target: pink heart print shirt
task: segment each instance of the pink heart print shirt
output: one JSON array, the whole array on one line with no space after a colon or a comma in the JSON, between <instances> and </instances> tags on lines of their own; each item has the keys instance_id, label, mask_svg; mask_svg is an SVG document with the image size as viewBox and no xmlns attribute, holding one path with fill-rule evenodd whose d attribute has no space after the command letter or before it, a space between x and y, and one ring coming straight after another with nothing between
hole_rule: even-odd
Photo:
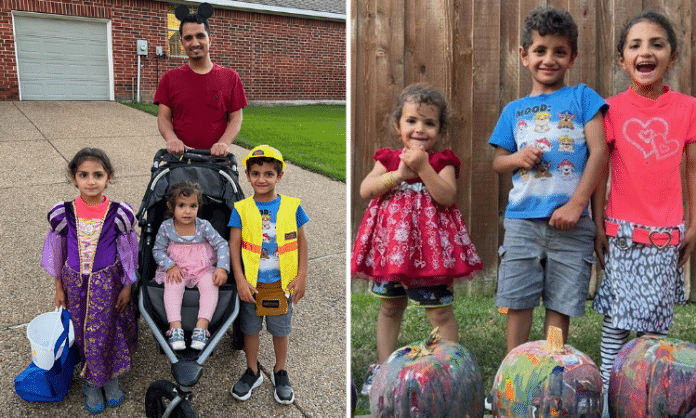
<instances>
[{"instance_id":1,"label":"pink heart print shirt","mask_svg":"<svg viewBox=\"0 0 696 418\"><path fill-rule=\"evenodd\" d=\"M657 227L675 226L683 223L682 184L680 166L686 145L696 140L696 98L673 91L665 85L665 92L655 100L639 95L630 89L607 100L610 107L605 119L606 138L611 151L611 186L607 211L608 217L627 221L642 225Z\"/></svg>"}]
</instances>

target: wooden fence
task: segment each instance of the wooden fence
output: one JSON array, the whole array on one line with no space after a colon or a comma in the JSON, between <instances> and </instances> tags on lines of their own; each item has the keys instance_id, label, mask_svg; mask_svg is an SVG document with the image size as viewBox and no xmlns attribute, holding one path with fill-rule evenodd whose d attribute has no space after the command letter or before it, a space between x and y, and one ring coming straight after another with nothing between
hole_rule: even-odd
<instances>
[{"instance_id":1,"label":"wooden fence","mask_svg":"<svg viewBox=\"0 0 696 418\"><path fill-rule=\"evenodd\" d=\"M462 160L462 169L458 184L458 204L467 221L471 236L486 266L485 273L470 285L469 292L494 293L498 261L497 252L503 236L502 219L510 186L509 176L499 177L491 168L494 151L487 143L503 105L530 92L531 83L529 72L521 65L518 52L521 26L525 15L537 5L547 5L566 9L572 14L579 28L579 55L567 76L568 84L586 83L605 98L627 89L628 79L616 64L615 44L620 26L628 19L644 9L652 8L664 12L675 25L680 40L678 64L671 70L669 82L673 89L689 94L696 93L696 2L692 0L571 0L559 1L507 0L496 1L476 0L353 0L351 6L351 187L351 222L353 238L367 203L359 197L359 184L373 166L372 154L379 147L399 145L388 122L388 117L396 97L403 87L414 82L428 82L444 92L452 106L451 128L445 146L452 149ZM691 273L690 300L696 300L696 281Z\"/></svg>"}]
</instances>

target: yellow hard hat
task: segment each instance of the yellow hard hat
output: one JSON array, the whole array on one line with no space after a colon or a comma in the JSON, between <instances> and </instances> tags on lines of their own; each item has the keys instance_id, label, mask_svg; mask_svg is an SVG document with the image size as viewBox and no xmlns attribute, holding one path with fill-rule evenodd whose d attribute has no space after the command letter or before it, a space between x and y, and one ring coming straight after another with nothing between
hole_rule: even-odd
<instances>
[{"instance_id":1,"label":"yellow hard hat","mask_svg":"<svg viewBox=\"0 0 696 418\"><path fill-rule=\"evenodd\" d=\"M265 157L274 159L280 161L282 164L282 168L284 171L286 166L281 153L276 149L268 145L259 145L254 148L242 159L242 165L246 168L248 159L252 158L261 157Z\"/></svg>"}]
</instances>

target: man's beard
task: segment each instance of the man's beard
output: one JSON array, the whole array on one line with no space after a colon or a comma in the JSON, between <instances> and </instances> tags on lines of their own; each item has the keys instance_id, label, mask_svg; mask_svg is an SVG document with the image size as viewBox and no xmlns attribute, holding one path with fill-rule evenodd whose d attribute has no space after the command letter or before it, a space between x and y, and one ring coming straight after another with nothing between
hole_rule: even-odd
<instances>
[{"instance_id":1,"label":"man's beard","mask_svg":"<svg viewBox=\"0 0 696 418\"><path fill-rule=\"evenodd\" d=\"M192 51L190 51L193 56L190 55L189 58L195 60L199 60L204 58L205 54L202 53L202 50L198 49ZM196 54L199 52L201 52L201 54Z\"/></svg>"}]
</instances>

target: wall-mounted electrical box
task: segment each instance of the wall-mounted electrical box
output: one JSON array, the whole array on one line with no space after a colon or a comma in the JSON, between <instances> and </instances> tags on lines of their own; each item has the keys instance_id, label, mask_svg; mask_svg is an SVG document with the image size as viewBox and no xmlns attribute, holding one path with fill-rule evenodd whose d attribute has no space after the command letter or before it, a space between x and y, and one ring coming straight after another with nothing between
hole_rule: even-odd
<instances>
[{"instance_id":1,"label":"wall-mounted electrical box","mask_svg":"<svg viewBox=\"0 0 696 418\"><path fill-rule=\"evenodd\" d=\"M136 44L137 55L140 55L147 56L148 52L147 51L148 47L147 46L147 40L138 40L137 39Z\"/></svg>"},{"instance_id":2,"label":"wall-mounted electrical box","mask_svg":"<svg viewBox=\"0 0 696 418\"><path fill-rule=\"evenodd\" d=\"M163 50L162 46L156 46L156 55L159 57L163 55Z\"/></svg>"}]
</instances>

